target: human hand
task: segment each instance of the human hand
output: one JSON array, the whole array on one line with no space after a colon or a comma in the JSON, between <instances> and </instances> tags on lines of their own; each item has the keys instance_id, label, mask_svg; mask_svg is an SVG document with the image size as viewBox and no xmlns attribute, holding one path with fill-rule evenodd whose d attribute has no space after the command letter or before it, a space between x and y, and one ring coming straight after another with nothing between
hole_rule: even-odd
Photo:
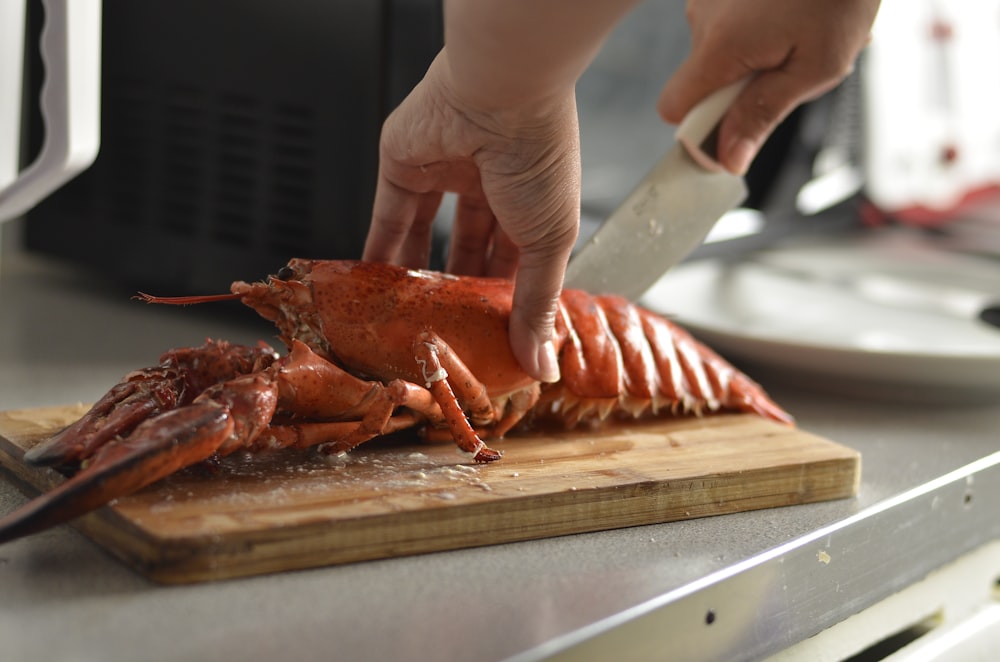
<instances>
[{"instance_id":1,"label":"human hand","mask_svg":"<svg viewBox=\"0 0 1000 662\"><path fill-rule=\"evenodd\" d=\"M666 121L678 124L696 103L715 90L755 73L723 120L719 130L719 161L727 170L743 175L771 132L795 107L832 89L851 72L858 53L866 45L879 4L879 0L687 0L687 14L692 36L691 54L663 88L657 107Z\"/></svg>"},{"instance_id":2,"label":"human hand","mask_svg":"<svg viewBox=\"0 0 1000 662\"><path fill-rule=\"evenodd\" d=\"M422 269L428 265L431 240L431 226L445 191L459 194L446 269L456 274L515 278L513 306L509 330L512 350L522 367L537 380L556 381L560 375L551 340L563 274L578 233L580 197L580 160L577 115L572 86L560 93L509 109L479 108L474 100L463 98L454 83L445 51L434 60L423 80L384 123L380 146L380 164L371 226L362 258Z\"/></svg>"}]
</instances>

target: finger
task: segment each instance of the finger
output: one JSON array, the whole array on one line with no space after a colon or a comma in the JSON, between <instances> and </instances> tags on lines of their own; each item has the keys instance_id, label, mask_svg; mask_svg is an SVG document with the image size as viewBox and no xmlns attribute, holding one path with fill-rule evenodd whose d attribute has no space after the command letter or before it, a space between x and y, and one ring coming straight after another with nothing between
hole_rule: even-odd
<instances>
[{"instance_id":1,"label":"finger","mask_svg":"<svg viewBox=\"0 0 1000 662\"><path fill-rule=\"evenodd\" d=\"M376 187L371 222L362 255L363 260L395 263L401 248L408 236L420 203L420 196L396 185L380 174Z\"/></svg>"},{"instance_id":2,"label":"finger","mask_svg":"<svg viewBox=\"0 0 1000 662\"><path fill-rule=\"evenodd\" d=\"M497 224L496 217L479 188L476 192L459 196L456 205L454 223L450 244L446 269L451 273L478 276L485 275L492 241Z\"/></svg>"},{"instance_id":3,"label":"finger","mask_svg":"<svg viewBox=\"0 0 1000 662\"><path fill-rule=\"evenodd\" d=\"M426 267L432 238L432 225L440 205L443 190L465 190L478 186L478 172L470 164L439 162L414 166L402 164L383 154L377 184L371 224L363 253L363 260L390 262L412 267Z\"/></svg>"},{"instance_id":4,"label":"finger","mask_svg":"<svg viewBox=\"0 0 1000 662\"><path fill-rule=\"evenodd\" d=\"M520 252L519 248L510 238L499 224L495 228L487 267L485 276L510 279L514 277L518 269Z\"/></svg>"},{"instance_id":5,"label":"finger","mask_svg":"<svg viewBox=\"0 0 1000 662\"><path fill-rule=\"evenodd\" d=\"M776 127L801 103L816 98L836 86L849 71L803 72L793 64L788 67L761 72L750 81L733 104L722 121L719 129L718 156L719 162L729 171L740 175L745 174L755 156Z\"/></svg>"},{"instance_id":6,"label":"finger","mask_svg":"<svg viewBox=\"0 0 1000 662\"><path fill-rule=\"evenodd\" d=\"M429 263L433 237L432 233L433 223L437 214L443 195L440 191L432 191L420 195L413 220L409 227L408 233L397 253L396 263L411 268L426 268Z\"/></svg>"},{"instance_id":7,"label":"finger","mask_svg":"<svg viewBox=\"0 0 1000 662\"><path fill-rule=\"evenodd\" d=\"M716 90L741 79L750 73L749 69L734 60L708 57L693 52L678 68L662 89L657 104L658 112L665 121L672 124L679 124L695 105Z\"/></svg>"}]
</instances>

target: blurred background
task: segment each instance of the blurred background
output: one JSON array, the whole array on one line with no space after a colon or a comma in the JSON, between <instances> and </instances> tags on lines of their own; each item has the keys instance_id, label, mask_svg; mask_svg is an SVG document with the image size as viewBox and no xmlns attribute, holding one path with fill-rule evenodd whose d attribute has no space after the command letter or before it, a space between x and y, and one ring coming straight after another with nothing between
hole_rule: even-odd
<instances>
[{"instance_id":1,"label":"blurred background","mask_svg":"<svg viewBox=\"0 0 1000 662\"><path fill-rule=\"evenodd\" d=\"M203 3L184 0L166 5L106 0L103 9L101 147L95 164L28 214L28 223L6 229L8 250L23 248L95 268L110 278L183 292L218 287L238 275L269 273L292 256L358 257L367 231L377 163L378 134L382 120L418 80L443 41L440 0L393 0L326 3L292 0L276 10L272 3L223 1ZM660 88L690 47L682 3L661 0L643 3L623 21L578 86L584 165L584 234L600 222L672 143L672 128L660 120L654 107ZM35 45L45 17L40 2L29 2L21 163L31 163L42 146L44 126L37 102L45 71ZM779 133L751 175L751 206L763 204L800 122L796 114ZM435 259L439 267L449 221L443 213Z\"/></svg>"},{"instance_id":2,"label":"blurred background","mask_svg":"<svg viewBox=\"0 0 1000 662\"><path fill-rule=\"evenodd\" d=\"M97 268L111 278L184 291L217 287L238 275L268 273L292 256L358 257L366 233L376 171L378 135L382 120L417 81L443 41L440 0L392 0L327 3L290 0L277 11L271 2L177 2L166 5L104 1L100 154L93 166L29 213L29 223L5 231L18 236L3 243ZM889 0L883 4L873 43L863 56L857 72L834 92L794 113L776 132L750 171L748 208L764 210L769 221L794 213L810 216L846 201L863 202L866 219L893 218L929 225L954 219L960 206L992 200L1000 177L1000 17L1000 3L984 0L959 3ZM653 0L642 3L620 24L578 86L584 169L583 236L597 226L672 143L672 130L654 110L659 90L690 48L682 2ZM45 71L35 45L44 20L41 2L28 2L22 164L30 163L40 149L45 131L37 102ZM442 213L434 266L440 266L449 224Z\"/></svg>"}]
</instances>

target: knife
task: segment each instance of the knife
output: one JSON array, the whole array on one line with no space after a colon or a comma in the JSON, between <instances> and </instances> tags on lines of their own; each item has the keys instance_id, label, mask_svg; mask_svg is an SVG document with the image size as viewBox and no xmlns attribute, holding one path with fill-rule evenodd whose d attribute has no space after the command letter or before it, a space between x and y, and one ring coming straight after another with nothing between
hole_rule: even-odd
<instances>
[{"instance_id":1,"label":"knife","mask_svg":"<svg viewBox=\"0 0 1000 662\"><path fill-rule=\"evenodd\" d=\"M614 293L635 301L670 269L700 245L720 217L745 199L747 190L743 179L724 170L715 158L718 124L749 79L745 79L714 92L693 108L676 130L676 142L591 237L568 264L564 287L585 290L594 293Z\"/></svg>"}]
</instances>

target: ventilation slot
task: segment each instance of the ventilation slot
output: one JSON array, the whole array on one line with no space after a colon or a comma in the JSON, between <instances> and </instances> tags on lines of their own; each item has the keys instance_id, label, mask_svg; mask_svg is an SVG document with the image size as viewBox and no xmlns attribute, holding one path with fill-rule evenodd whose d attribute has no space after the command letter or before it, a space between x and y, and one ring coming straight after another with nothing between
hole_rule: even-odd
<instances>
[{"instance_id":1,"label":"ventilation slot","mask_svg":"<svg viewBox=\"0 0 1000 662\"><path fill-rule=\"evenodd\" d=\"M218 154L218 173L213 238L227 244L239 246L250 246L256 234L260 215L261 125L259 104L248 96L226 95L221 101Z\"/></svg>"},{"instance_id":2,"label":"ventilation slot","mask_svg":"<svg viewBox=\"0 0 1000 662\"><path fill-rule=\"evenodd\" d=\"M204 94L197 89L179 86L167 89L168 96L164 108L164 131L161 224L168 233L183 236L192 236L196 234L200 220L198 211L204 209L204 171L206 160L208 131L206 125L207 114L204 108Z\"/></svg>"},{"instance_id":3,"label":"ventilation slot","mask_svg":"<svg viewBox=\"0 0 1000 662\"><path fill-rule=\"evenodd\" d=\"M271 166L271 188L268 208L267 235L269 244L280 252L291 256L310 244L309 240L313 234L313 217L316 163L316 155L314 145L316 141L315 114L311 109L297 106L282 105L275 108Z\"/></svg>"},{"instance_id":4,"label":"ventilation slot","mask_svg":"<svg viewBox=\"0 0 1000 662\"><path fill-rule=\"evenodd\" d=\"M122 76L104 84L102 107L101 143L99 156L109 153L116 155L114 160L102 159L109 164L101 174L103 187L90 186L91 195L101 200L103 207L99 213L92 216L106 221L116 228L135 227L141 224L148 195L150 177L148 155L151 149L148 127L148 118L151 106L149 86L139 79ZM68 196L63 202L79 203L77 196Z\"/></svg>"},{"instance_id":5,"label":"ventilation slot","mask_svg":"<svg viewBox=\"0 0 1000 662\"><path fill-rule=\"evenodd\" d=\"M874 662L883 660L932 631L942 622L942 614L936 613L899 631L877 642L853 656L847 658L842 662Z\"/></svg>"}]
</instances>

